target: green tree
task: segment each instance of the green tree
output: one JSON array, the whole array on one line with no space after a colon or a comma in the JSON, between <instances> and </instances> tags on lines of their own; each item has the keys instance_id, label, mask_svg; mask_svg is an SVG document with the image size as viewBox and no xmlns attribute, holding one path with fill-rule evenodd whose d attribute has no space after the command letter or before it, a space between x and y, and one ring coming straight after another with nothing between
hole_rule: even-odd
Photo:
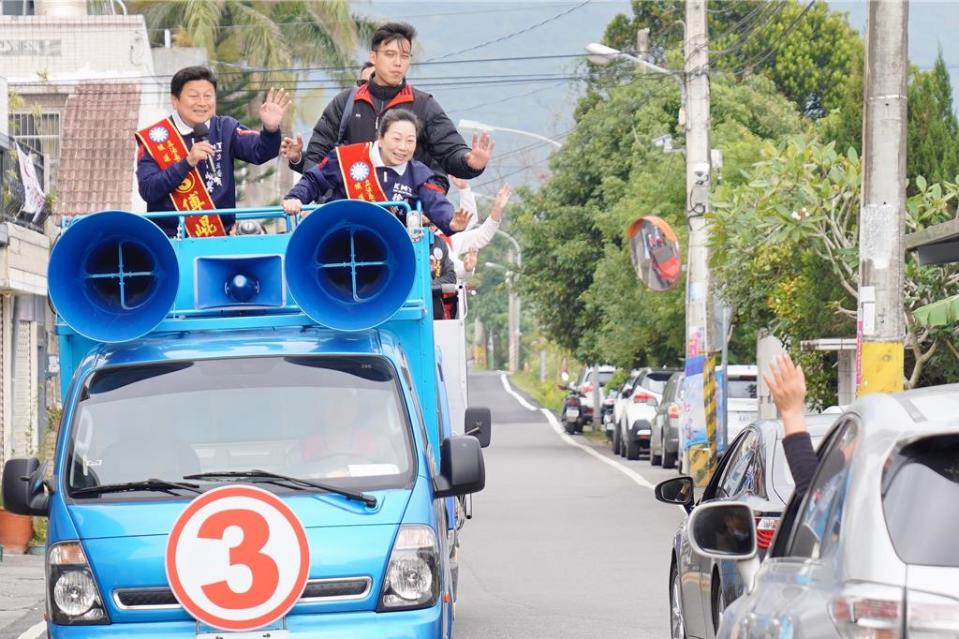
<instances>
[{"instance_id":1,"label":"green tree","mask_svg":"<svg viewBox=\"0 0 959 639\"><path fill-rule=\"evenodd\" d=\"M711 68L730 72L739 77L762 75L773 81L779 91L789 98L805 116L816 119L844 106L850 82L855 82L856 69L861 69L863 44L861 38L849 25L845 14L831 11L825 2L799 3L789 0L774 2L751 0L733 0L717 4L708 16ZM617 15L608 26L603 40L612 47L634 50L636 33L641 28L650 28L651 54L655 61L663 63L670 59L670 51L682 52L684 2L677 0L633 1L633 16Z\"/></svg>"},{"instance_id":2,"label":"green tree","mask_svg":"<svg viewBox=\"0 0 959 639\"><path fill-rule=\"evenodd\" d=\"M653 139L668 133L677 149L685 145L684 132L675 122L680 100L675 83L656 76L638 76L628 85L596 91L588 100L592 105L580 112L576 131L552 160L553 176L538 193L526 195L516 222L524 247L523 289L535 308L538 323L549 337L584 361L603 360L624 367L645 363L676 364L684 351L684 298L682 282L673 292L656 293L644 288L634 275L623 231L636 218L653 213L663 218L675 228L684 251L686 237L684 156L680 153L664 154ZM725 151L725 180L735 182L754 159L763 140L798 131L802 125L794 107L778 95L772 82L759 76L737 81L717 75L713 82L713 145Z\"/></svg>"},{"instance_id":3,"label":"green tree","mask_svg":"<svg viewBox=\"0 0 959 639\"><path fill-rule=\"evenodd\" d=\"M371 32L371 23L350 14L348 0L270 2L249 0L192 0L181 2L136 1L131 8L143 14L157 45L164 29L173 30L175 45L205 48L211 64L218 73L220 111L234 116L248 124L254 123L256 110L249 107L254 98L273 85L293 90L303 77L302 68L320 65L344 69L345 74L352 75L353 55L362 39Z\"/></svg>"},{"instance_id":4,"label":"green tree","mask_svg":"<svg viewBox=\"0 0 959 639\"><path fill-rule=\"evenodd\" d=\"M860 205L861 165L856 152L838 153L834 143L824 143L807 134L763 146L761 159L746 171L746 179L738 184L726 184L717 189L712 216L713 230L710 240L712 274L727 300L735 307L738 321L757 327L767 327L796 346L800 340L827 337L854 337L858 274L858 214ZM907 386L914 387L947 370L941 359L955 357L956 338L953 331L924 329L912 323L912 310L959 291L959 267L921 267L910 257L907 262L906 293L903 309L907 326ZM908 200L908 226L912 229L947 220L959 192L955 183L927 185L924 179L918 179L919 192ZM828 397L818 396L820 402L829 402Z\"/></svg>"},{"instance_id":5,"label":"green tree","mask_svg":"<svg viewBox=\"0 0 959 639\"><path fill-rule=\"evenodd\" d=\"M908 93L908 135L907 174L910 178L910 194L918 193L915 176L922 176L930 183L953 181L959 174L959 123L953 108L950 77L940 49L935 65L929 72L913 71Z\"/></svg>"}]
</instances>

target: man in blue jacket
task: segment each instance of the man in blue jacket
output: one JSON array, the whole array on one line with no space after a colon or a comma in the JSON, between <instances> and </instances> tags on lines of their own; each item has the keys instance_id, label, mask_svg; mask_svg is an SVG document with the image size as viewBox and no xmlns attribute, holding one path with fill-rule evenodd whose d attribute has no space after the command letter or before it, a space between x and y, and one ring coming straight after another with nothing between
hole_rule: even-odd
<instances>
[{"instance_id":1,"label":"man in blue jacket","mask_svg":"<svg viewBox=\"0 0 959 639\"><path fill-rule=\"evenodd\" d=\"M140 196L147 202L147 211L169 211L198 212L185 218L186 234L191 237L208 237L228 234L234 225L234 216L203 214L204 210L232 208L236 206L234 169L234 158L259 165L278 156L281 140L280 123L291 101L284 90L270 90L259 111L262 128L259 132L248 129L232 117L215 115L217 82L212 70L201 66L191 66L178 71L171 80L171 101L174 111L172 115L136 133L138 144L137 178ZM177 219L173 217L154 220L170 237L177 236Z\"/></svg>"},{"instance_id":2,"label":"man in blue jacket","mask_svg":"<svg viewBox=\"0 0 959 639\"><path fill-rule=\"evenodd\" d=\"M470 215L464 210L455 211L441 187L431 182L433 171L427 165L413 159L420 125L418 118L411 112L404 109L393 109L382 116L379 126L379 136L376 142L354 144L336 147L317 165L304 173L303 177L289 192L283 202L283 209L290 215L301 212L303 204L317 201L330 191L332 200L343 199L359 199L372 202L391 201L406 201L414 208L420 204L426 217L447 235L465 229ZM399 217L405 222L405 211L397 208Z\"/></svg>"}]
</instances>

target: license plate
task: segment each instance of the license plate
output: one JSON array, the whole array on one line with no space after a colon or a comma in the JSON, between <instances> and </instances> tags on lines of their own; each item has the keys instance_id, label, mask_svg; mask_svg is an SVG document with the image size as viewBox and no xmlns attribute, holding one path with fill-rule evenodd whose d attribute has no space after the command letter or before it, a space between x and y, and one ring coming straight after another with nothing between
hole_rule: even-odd
<instances>
[{"instance_id":1,"label":"license plate","mask_svg":"<svg viewBox=\"0 0 959 639\"><path fill-rule=\"evenodd\" d=\"M568 418L578 418L579 416L579 410L577 409L567 409L566 414Z\"/></svg>"},{"instance_id":2,"label":"license plate","mask_svg":"<svg viewBox=\"0 0 959 639\"><path fill-rule=\"evenodd\" d=\"M280 629L276 630L265 630L242 632L221 632L199 633L195 634L197 639L288 639L289 635L287 630Z\"/></svg>"}]
</instances>

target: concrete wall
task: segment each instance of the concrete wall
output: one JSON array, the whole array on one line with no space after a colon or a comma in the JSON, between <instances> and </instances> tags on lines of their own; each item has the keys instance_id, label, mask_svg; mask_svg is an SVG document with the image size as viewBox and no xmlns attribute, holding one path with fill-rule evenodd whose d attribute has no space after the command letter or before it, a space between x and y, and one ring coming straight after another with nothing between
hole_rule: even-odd
<instances>
[{"instance_id":1,"label":"concrete wall","mask_svg":"<svg viewBox=\"0 0 959 639\"><path fill-rule=\"evenodd\" d=\"M0 226L0 290L44 296L47 294L47 264L49 257L50 239L45 235L11 223L5 223Z\"/></svg>"},{"instance_id":2,"label":"concrete wall","mask_svg":"<svg viewBox=\"0 0 959 639\"><path fill-rule=\"evenodd\" d=\"M47 283L46 272L49 257L50 239L44 234L9 223L2 223L0 227L0 458L34 455L45 427L46 398L44 378L46 366Z\"/></svg>"},{"instance_id":3,"label":"concrete wall","mask_svg":"<svg viewBox=\"0 0 959 639\"><path fill-rule=\"evenodd\" d=\"M21 17L0 16L0 75L8 78L12 84L32 83L35 87L43 83L67 81L72 77L121 79L119 78L153 76L153 63L143 17L139 15L125 16L94 16L74 17L32 16Z\"/></svg>"},{"instance_id":4,"label":"concrete wall","mask_svg":"<svg viewBox=\"0 0 959 639\"><path fill-rule=\"evenodd\" d=\"M9 93L8 84L6 78L0 76L0 134L7 136L9 136Z\"/></svg>"}]
</instances>

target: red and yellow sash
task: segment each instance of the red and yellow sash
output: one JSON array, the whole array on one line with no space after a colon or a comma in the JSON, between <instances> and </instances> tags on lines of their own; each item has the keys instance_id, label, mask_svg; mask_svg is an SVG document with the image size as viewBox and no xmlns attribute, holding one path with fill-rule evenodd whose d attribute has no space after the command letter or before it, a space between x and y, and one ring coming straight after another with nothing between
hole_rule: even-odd
<instances>
[{"instance_id":1,"label":"red and yellow sash","mask_svg":"<svg viewBox=\"0 0 959 639\"><path fill-rule=\"evenodd\" d=\"M371 154L372 142L340 146L336 148L337 157L346 194L349 199L364 200L370 202L382 202L388 200L376 176Z\"/></svg>"},{"instance_id":2,"label":"red and yellow sash","mask_svg":"<svg viewBox=\"0 0 959 639\"><path fill-rule=\"evenodd\" d=\"M137 132L136 136L143 146L160 168L164 170L188 156L188 150L182 137L170 118L166 118ZM211 210L216 208L197 168L193 167L188 173L183 181L170 195L176 211L190 211ZM220 216L205 214L185 217L184 223L190 237L206 237L227 235Z\"/></svg>"}]
</instances>

